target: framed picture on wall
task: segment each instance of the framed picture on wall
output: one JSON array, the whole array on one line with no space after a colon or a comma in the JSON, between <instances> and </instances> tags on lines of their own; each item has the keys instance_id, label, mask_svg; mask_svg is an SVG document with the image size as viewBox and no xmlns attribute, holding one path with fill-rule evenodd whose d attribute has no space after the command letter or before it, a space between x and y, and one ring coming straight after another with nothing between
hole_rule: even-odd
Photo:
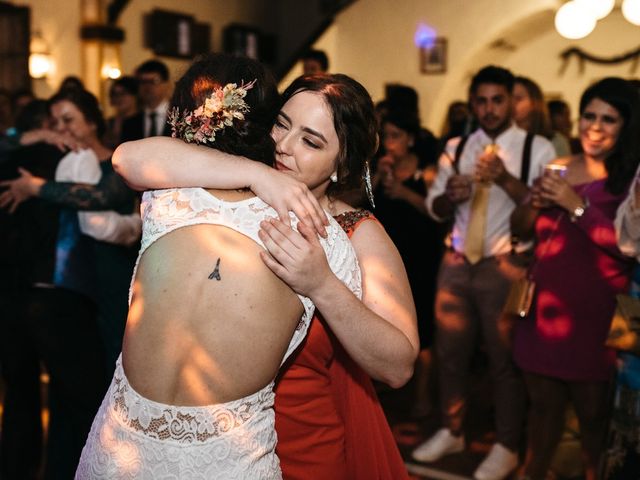
<instances>
[{"instance_id":1,"label":"framed picture on wall","mask_svg":"<svg viewBox=\"0 0 640 480\"><path fill-rule=\"evenodd\" d=\"M193 16L180 13L155 9L144 17L145 46L153 50L156 55L178 58L189 59L198 54L210 52L210 25L196 22Z\"/></svg>"},{"instance_id":2,"label":"framed picture on wall","mask_svg":"<svg viewBox=\"0 0 640 480\"><path fill-rule=\"evenodd\" d=\"M436 37L431 45L420 47L420 69L423 74L439 74L446 73L447 59L447 39L442 37Z\"/></svg>"}]
</instances>

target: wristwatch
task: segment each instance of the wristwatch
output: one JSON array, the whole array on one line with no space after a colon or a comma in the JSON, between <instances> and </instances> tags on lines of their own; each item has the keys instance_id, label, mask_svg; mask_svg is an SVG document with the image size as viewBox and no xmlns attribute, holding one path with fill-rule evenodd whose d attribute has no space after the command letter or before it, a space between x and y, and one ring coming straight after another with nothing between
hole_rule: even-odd
<instances>
[{"instance_id":1,"label":"wristwatch","mask_svg":"<svg viewBox=\"0 0 640 480\"><path fill-rule=\"evenodd\" d=\"M588 199L584 198L586 199L583 199L582 205L577 206L573 211L571 214L570 218L573 223L583 216L589 205Z\"/></svg>"}]
</instances>

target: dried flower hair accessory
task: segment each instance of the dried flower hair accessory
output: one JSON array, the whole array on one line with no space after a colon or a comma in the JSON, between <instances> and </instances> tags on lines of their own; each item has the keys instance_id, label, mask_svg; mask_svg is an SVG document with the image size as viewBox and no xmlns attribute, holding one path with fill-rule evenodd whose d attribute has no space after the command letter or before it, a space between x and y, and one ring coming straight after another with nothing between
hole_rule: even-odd
<instances>
[{"instance_id":1,"label":"dried flower hair accessory","mask_svg":"<svg viewBox=\"0 0 640 480\"><path fill-rule=\"evenodd\" d=\"M244 120L246 114L250 109L244 99L247 93L255 85L256 79L247 84L243 83L238 87L236 83L229 83L222 87L216 88L205 100L204 104L190 112L182 112L175 106L168 115L168 122L172 128L172 137L182 139L188 143L204 144L215 142L216 132L233 125L235 120Z\"/></svg>"}]
</instances>

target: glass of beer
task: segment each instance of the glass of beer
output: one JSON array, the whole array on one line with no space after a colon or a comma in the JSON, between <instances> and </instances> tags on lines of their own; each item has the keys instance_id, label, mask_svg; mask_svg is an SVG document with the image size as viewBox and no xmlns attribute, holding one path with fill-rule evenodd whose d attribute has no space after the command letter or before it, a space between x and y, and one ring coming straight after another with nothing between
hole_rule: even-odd
<instances>
[{"instance_id":1,"label":"glass of beer","mask_svg":"<svg viewBox=\"0 0 640 480\"><path fill-rule=\"evenodd\" d=\"M543 166L542 170L541 175L544 175L548 173L555 172L561 177L563 177L566 175L567 167L566 165L554 164L547 164Z\"/></svg>"}]
</instances>

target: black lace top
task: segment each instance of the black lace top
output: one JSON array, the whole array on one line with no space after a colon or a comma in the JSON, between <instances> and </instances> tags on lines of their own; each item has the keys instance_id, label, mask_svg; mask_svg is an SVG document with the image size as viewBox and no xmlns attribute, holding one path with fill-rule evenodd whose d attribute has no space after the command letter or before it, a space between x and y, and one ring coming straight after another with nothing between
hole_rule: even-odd
<instances>
[{"instance_id":1,"label":"black lace top","mask_svg":"<svg viewBox=\"0 0 640 480\"><path fill-rule=\"evenodd\" d=\"M100 181L94 185L49 181L44 184L40 192L40 198L44 199L62 206L78 210L114 210L120 213L131 213L137 194L126 185L120 176L115 173L110 160L100 162L102 174Z\"/></svg>"}]
</instances>

